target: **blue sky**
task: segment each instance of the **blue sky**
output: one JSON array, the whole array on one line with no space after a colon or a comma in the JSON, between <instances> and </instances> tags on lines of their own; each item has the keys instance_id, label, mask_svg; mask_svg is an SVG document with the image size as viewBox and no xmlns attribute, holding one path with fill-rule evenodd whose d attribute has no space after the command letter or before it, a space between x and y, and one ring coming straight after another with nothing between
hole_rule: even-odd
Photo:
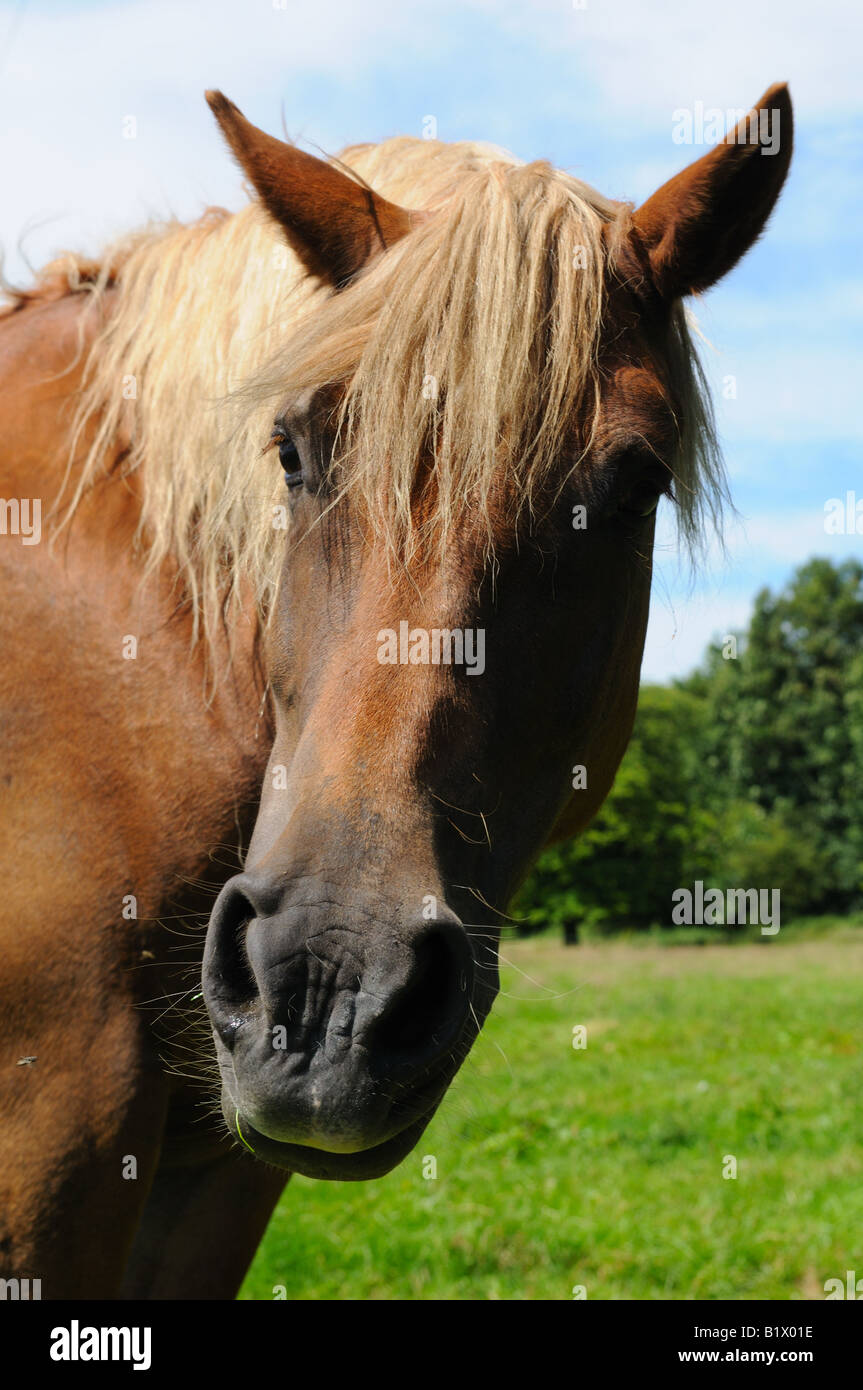
<instances>
[{"instance_id":1,"label":"blue sky","mask_svg":"<svg viewBox=\"0 0 863 1390\"><path fill-rule=\"evenodd\" d=\"M398 133L421 134L425 117L434 116L441 139L482 138L504 145L525 158L546 157L611 195L640 201L704 148L674 143L672 112L682 107L748 108L772 81L789 80L796 113L796 152L785 194L765 236L744 263L696 305L739 519L726 527L726 558L715 548L694 581L680 562L670 519L662 519L644 677L661 680L692 669L710 638L744 624L758 588L778 585L811 554L863 557L863 535L828 535L824 528L824 503L851 490L863 499L859 411L861 371L863 164L863 14L836 0L752 4L731 0L709 10L676 0L586 0L458 0L137 0L133 3L0 0L0 237L8 275L27 280L18 242L34 265L64 246L95 250L112 233L170 212L188 219L210 202L239 207L244 193L201 95L205 87L221 87L258 125L328 149ZM728 374L736 378L737 399L722 399L721 384ZM136 117L137 139L123 138L123 120Z\"/></svg>"}]
</instances>

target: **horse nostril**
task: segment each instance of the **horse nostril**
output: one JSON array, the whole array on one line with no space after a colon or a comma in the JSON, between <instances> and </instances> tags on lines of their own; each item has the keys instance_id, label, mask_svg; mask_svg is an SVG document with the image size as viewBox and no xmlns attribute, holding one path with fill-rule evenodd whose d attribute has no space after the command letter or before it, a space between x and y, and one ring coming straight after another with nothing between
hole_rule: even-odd
<instances>
[{"instance_id":1,"label":"horse nostril","mask_svg":"<svg viewBox=\"0 0 863 1390\"><path fill-rule=\"evenodd\" d=\"M258 997L259 991L247 954L245 942L247 926L256 918L255 907L236 879L225 885L212 913L203 960L203 978L205 998L213 1020L220 1029L223 1020L229 1031L233 1031L237 1021L230 1016L236 1011L247 1012Z\"/></svg>"},{"instance_id":2,"label":"horse nostril","mask_svg":"<svg viewBox=\"0 0 863 1390\"><path fill-rule=\"evenodd\" d=\"M414 964L409 978L376 1021L369 1040L370 1049L380 1064L386 1067L410 1065L412 1069L425 1069L443 1052L452 1047L461 1032L468 1012L472 979L472 965L468 943L462 930L436 928L426 933L414 948Z\"/></svg>"}]
</instances>

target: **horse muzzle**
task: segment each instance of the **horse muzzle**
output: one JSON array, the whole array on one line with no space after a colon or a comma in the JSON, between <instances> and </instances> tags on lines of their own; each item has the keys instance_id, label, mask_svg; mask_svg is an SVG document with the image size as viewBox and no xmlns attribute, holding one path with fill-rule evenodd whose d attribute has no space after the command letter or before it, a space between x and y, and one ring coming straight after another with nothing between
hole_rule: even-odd
<instances>
[{"instance_id":1,"label":"horse muzzle","mask_svg":"<svg viewBox=\"0 0 863 1390\"><path fill-rule=\"evenodd\" d=\"M478 1030L472 1005L475 971L469 939L457 917L443 906L434 921L416 920L394 907L382 926L379 908L341 907L318 887L311 902L302 881L286 890L247 873L226 883L215 906L208 931L203 968L203 991L213 1029L223 1085L222 1104L228 1126L242 1144L269 1162L314 1176L373 1176L392 1168L413 1146L443 1096Z\"/></svg>"}]
</instances>

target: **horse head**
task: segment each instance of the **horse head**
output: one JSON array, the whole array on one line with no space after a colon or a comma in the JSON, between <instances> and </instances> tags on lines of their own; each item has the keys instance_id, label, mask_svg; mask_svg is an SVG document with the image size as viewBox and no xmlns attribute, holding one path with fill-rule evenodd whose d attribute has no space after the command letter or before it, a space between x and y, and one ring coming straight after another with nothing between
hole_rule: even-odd
<instances>
[{"instance_id":1,"label":"horse head","mask_svg":"<svg viewBox=\"0 0 863 1390\"><path fill-rule=\"evenodd\" d=\"M724 142L665 184L639 208L612 202L544 163L520 164L501 155L470 158L417 209L391 202L336 162L325 162L258 131L219 93L208 98L235 156L321 294L287 345L265 467L282 465L289 521L279 591L267 624L266 661L275 711L275 736L245 870L225 885L209 921L203 986L222 1075L224 1117L233 1134L267 1162L316 1177L358 1179L386 1173L412 1149L474 1042L498 989L496 937L509 900L542 846L587 824L609 790L632 729L647 618L656 508L669 495L689 532L722 491L715 440L681 301L725 276L760 234L782 188L792 148L788 90L777 85ZM782 126L778 148L748 138L766 113Z\"/></svg>"}]
</instances>

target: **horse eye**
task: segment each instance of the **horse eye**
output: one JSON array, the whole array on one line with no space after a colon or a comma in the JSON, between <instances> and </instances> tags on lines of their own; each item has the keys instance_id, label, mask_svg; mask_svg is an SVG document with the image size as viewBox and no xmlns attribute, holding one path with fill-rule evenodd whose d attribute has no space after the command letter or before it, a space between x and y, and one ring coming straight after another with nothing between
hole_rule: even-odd
<instances>
[{"instance_id":1,"label":"horse eye","mask_svg":"<svg viewBox=\"0 0 863 1390\"><path fill-rule=\"evenodd\" d=\"M631 488L624 495L619 504L620 511L630 516L644 518L654 513L662 496L673 497L671 472L664 468L649 467L643 470Z\"/></svg>"},{"instance_id":2,"label":"horse eye","mask_svg":"<svg viewBox=\"0 0 863 1390\"><path fill-rule=\"evenodd\" d=\"M627 495L621 504L621 510L631 515L647 517L657 509L661 492L654 484L644 483Z\"/></svg>"},{"instance_id":3,"label":"horse eye","mask_svg":"<svg viewBox=\"0 0 863 1390\"><path fill-rule=\"evenodd\" d=\"M279 440L279 458L285 477L285 482L289 489L302 486L304 481L300 456L296 445L290 436L282 435Z\"/></svg>"}]
</instances>

